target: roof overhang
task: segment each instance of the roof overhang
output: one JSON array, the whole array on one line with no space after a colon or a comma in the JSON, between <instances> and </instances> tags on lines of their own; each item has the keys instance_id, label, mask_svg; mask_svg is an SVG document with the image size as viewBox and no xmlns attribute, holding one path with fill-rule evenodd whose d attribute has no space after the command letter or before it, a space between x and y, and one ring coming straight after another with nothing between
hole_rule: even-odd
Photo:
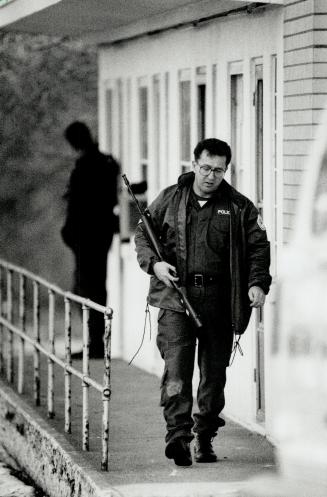
<instances>
[{"instance_id":1,"label":"roof overhang","mask_svg":"<svg viewBox=\"0 0 327 497\"><path fill-rule=\"evenodd\" d=\"M263 5L272 4L283 4L283 0L269 0L258 2L243 0L203 0L197 1L181 0L25 0L0 0L0 29L10 31L16 31L57 36L85 37L97 43L110 42L127 37L136 36L157 29L168 28L169 24L186 22L213 15L231 11L246 7L250 9Z\"/></svg>"}]
</instances>

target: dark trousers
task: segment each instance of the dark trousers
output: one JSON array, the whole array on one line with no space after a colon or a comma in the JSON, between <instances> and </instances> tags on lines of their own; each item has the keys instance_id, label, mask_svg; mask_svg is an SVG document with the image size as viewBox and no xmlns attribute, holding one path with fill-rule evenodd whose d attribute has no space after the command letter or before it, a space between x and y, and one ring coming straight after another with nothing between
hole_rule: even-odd
<instances>
[{"instance_id":1,"label":"dark trousers","mask_svg":"<svg viewBox=\"0 0 327 497\"><path fill-rule=\"evenodd\" d=\"M89 299L97 303L105 306L107 298L106 286L107 268L107 260L109 247L100 247L96 243L94 247L86 247L75 252L75 260L76 264L75 268L74 289L75 293L81 296ZM94 310L90 310L89 328L90 342L90 354L97 350L103 350L104 318L103 314Z\"/></svg>"},{"instance_id":2,"label":"dark trousers","mask_svg":"<svg viewBox=\"0 0 327 497\"><path fill-rule=\"evenodd\" d=\"M233 340L231 325L229 293L227 286L221 285L213 285L205 288L188 287L188 295L194 308L200 313L204 326L200 331L196 330L186 314L169 310L161 309L158 316L158 329L157 344L165 363L164 371L161 388L161 404L163 407L167 428L166 443L178 437L184 437L190 440L194 437L190 431L211 436L215 436L219 427L225 424L223 419L219 415L225 404L224 389L226 381L226 368L229 362ZM197 394L198 411L194 415L194 422L192 418L193 395L192 389L196 344L198 344L198 362L200 377Z\"/></svg>"}]
</instances>

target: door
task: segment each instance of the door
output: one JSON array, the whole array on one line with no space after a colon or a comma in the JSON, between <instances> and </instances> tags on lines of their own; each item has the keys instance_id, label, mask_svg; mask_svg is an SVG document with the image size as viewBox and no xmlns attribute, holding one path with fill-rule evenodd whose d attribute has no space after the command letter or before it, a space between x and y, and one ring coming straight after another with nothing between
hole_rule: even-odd
<instances>
[{"instance_id":1,"label":"door","mask_svg":"<svg viewBox=\"0 0 327 497\"><path fill-rule=\"evenodd\" d=\"M254 105L255 127L255 185L256 206L260 215L263 219L264 192L263 179L263 68L262 64L255 64L254 92L254 97L253 101ZM260 308L256 310L256 365L254 373L254 379L256 383L257 415L258 421L264 421L265 415L265 388L264 365L264 310Z\"/></svg>"}]
</instances>

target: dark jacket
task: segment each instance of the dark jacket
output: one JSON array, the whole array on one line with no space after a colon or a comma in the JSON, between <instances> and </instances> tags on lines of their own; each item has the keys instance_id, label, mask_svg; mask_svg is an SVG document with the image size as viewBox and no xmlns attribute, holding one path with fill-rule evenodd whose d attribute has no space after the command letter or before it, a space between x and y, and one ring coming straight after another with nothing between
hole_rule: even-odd
<instances>
[{"instance_id":1,"label":"dark jacket","mask_svg":"<svg viewBox=\"0 0 327 497\"><path fill-rule=\"evenodd\" d=\"M267 295L271 281L271 277L269 273L270 257L270 245L267 239L266 232L261 222L258 223L258 212L253 203L223 180L219 188L230 204L230 264L232 326L235 334L243 334L248 324L252 310L248 296L248 289L253 286L260 286ZM163 247L164 259L171 264L176 266L181 286L185 287L187 274L186 208L189 195L194 179L194 173L187 173L180 176L178 183L163 190L149 207L155 230ZM150 287L148 299L149 304L158 307L183 312L183 308L176 290L169 288L153 275L153 264L159 260L152 249L140 223L136 229L135 240L138 261L142 269L151 275Z\"/></svg>"},{"instance_id":2,"label":"dark jacket","mask_svg":"<svg viewBox=\"0 0 327 497\"><path fill-rule=\"evenodd\" d=\"M66 193L64 197L67 202L67 211L65 223L61 231L64 242L75 251L81 248L95 245L108 249L113 234L117 229L117 220L112 208L117 204L117 178L119 171L119 165L111 155L106 155L100 152L95 144L77 159L75 167L72 171Z\"/></svg>"}]
</instances>

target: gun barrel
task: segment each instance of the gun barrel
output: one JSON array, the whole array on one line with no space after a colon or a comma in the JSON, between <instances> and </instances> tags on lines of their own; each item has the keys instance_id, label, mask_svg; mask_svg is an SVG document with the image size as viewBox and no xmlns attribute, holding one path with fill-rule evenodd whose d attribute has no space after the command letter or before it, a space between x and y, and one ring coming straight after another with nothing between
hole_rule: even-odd
<instances>
[{"instance_id":1,"label":"gun barrel","mask_svg":"<svg viewBox=\"0 0 327 497\"><path fill-rule=\"evenodd\" d=\"M141 216L143 215L143 212L139 203L136 197L128 180L126 175L124 174L123 173L122 177L127 187L128 191L137 207L138 210Z\"/></svg>"}]
</instances>

